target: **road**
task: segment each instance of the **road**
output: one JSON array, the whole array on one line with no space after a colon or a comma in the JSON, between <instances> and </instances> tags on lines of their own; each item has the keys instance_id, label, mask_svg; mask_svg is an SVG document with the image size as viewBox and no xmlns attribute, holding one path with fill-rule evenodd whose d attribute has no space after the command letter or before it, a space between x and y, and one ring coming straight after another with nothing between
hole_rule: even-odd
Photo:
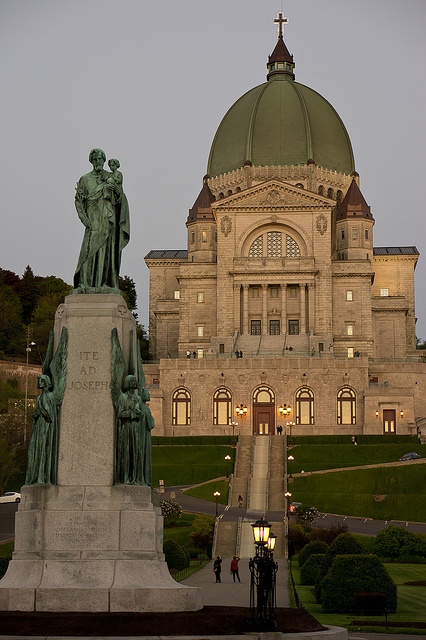
<instances>
[{"instance_id":1,"label":"road","mask_svg":"<svg viewBox=\"0 0 426 640\"><path fill-rule=\"evenodd\" d=\"M426 523L421 523L392 520L388 521L321 513L319 520L312 526L327 528L334 524L345 522L349 532L375 536L379 531L392 525L404 527L409 531L426 534ZM182 506L183 510L208 515L214 516L216 507L215 503L186 495L183 491L184 487L168 487L160 497L166 499L173 497ZM0 504L0 542L14 538L14 528L15 514L19 505L12 503ZM218 511L223 519L236 520L241 517L252 517L252 513L248 516L245 509L236 507L232 508L219 504ZM271 522L281 521L284 516L283 512L266 512L258 515L263 515Z\"/></svg>"},{"instance_id":2,"label":"road","mask_svg":"<svg viewBox=\"0 0 426 640\"><path fill-rule=\"evenodd\" d=\"M320 513L320 519L312 526L317 527L327 528L334 524L345 522L348 527L348 531L352 533L360 533L368 535L376 535L379 531L392 525L404 527L415 533L422 533L426 534L426 523L421 523L391 520L390 521L378 520L374 520L369 518L355 517L333 514ZM161 497L166 498L174 497L184 510L209 515L215 515L215 503L189 496L183 492L184 487L169 487ZM237 507L231 508L219 504L218 507L219 514L225 519L235 520L239 517L246 517L246 510ZM282 520L284 516L283 512L266 512L265 516L269 521L274 522Z\"/></svg>"}]
</instances>

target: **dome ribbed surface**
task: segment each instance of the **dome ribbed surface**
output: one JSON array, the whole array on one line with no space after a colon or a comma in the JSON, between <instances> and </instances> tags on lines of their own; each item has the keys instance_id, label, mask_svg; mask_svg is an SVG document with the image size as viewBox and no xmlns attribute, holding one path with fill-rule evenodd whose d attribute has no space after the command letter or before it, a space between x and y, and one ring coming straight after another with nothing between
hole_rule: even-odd
<instances>
[{"instance_id":1,"label":"dome ribbed surface","mask_svg":"<svg viewBox=\"0 0 426 640\"><path fill-rule=\"evenodd\" d=\"M208 163L207 174L212 177L243 167L244 163L249 162L256 166L285 165L301 165L313 160L317 166L349 174L355 170L353 154L350 140L342 120L329 102L313 90L292 80L288 75L272 76L269 81L252 89L241 97L228 111L219 126L212 144Z\"/></svg>"}]
</instances>

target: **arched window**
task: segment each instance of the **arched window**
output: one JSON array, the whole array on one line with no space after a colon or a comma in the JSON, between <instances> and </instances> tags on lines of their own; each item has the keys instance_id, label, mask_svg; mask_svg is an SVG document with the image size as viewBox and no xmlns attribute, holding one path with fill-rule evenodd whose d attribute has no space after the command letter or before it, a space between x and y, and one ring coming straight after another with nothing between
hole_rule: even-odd
<instances>
[{"instance_id":1,"label":"arched window","mask_svg":"<svg viewBox=\"0 0 426 640\"><path fill-rule=\"evenodd\" d=\"M225 388L221 388L216 390L213 397L213 425L229 425L232 421L232 401L231 394L229 390Z\"/></svg>"},{"instance_id":2,"label":"arched window","mask_svg":"<svg viewBox=\"0 0 426 640\"><path fill-rule=\"evenodd\" d=\"M340 389L337 395L337 423L343 425L352 425L356 424L356 398L355 393L350 387L345 387Z\"/></svg>"},{"instance_id":3,"label":"arched window","mask_svg":"<svg viewBox=\"0 0 426 640\"><path fill-rule=\"evenodd\" d=\"M252 243L247 254L249 258L267 257L271 258L278 257L297 257L301 255L300 248L297 242L292 236L276 231L269 231L257 237Z\"/></svg>"},{"instance_id":4,"label":"arched window","mask_svg":"<svg viewBox=\"0 0 426 640\"><path fill-rule=\"evenodd\" d=\"M173 393L172 402L172 425L190 425L191 421L191 396L188 390L180 388Z\"/></svg>"},{"instance_id":5,"label":"arched window","mask_svg":"<svg viewBox=\"0 0 426 640\"><path fill-rule=\"evenodd\" d=\"M340 204L343 198L343 194L341 190L338 190L336 194L336 201Z\"/></svg>"},{"instance_id":6,"label":"arched window","mask_svg":"<svg viewBox=\"0 0 426 640\"><path fill-rule=\"evenodd\" d=\"M301 387L296 393L296 424L302 424L310 425L314 424L314 395L311 389L305 387Z\"/></svg>"},{"instance_id":7,"label":"arched window","mask_svg":"<svg viewBox=\"0 0 426 640\"><path fill-rule=\"evenodd\" d=\"M328 187L327 193L327 197L333 199L334 197L334 190L330 187L329 189Z\"/></svg>"},{"instance_id":8,"label":"arched window","mask_svg":"<svg viewBox=\"0 0 426 640\"><path fill-rule=\"evenodd\" d=\"M262 385L255 390L253 396L253 403L273 403L275 400L275 396L273 390L269 387L265 385Z\"/></svg>"},{"instance_id":9,"label":"arched window","mask_svg":"<svg viewBox=\"0 0 426 640\"><path fill-rule=\"evenodd\" d=\"M318 194L320 195L324 195L324 186L322 185L321 184L318 188Z\"/></svg>"}]
</instances>

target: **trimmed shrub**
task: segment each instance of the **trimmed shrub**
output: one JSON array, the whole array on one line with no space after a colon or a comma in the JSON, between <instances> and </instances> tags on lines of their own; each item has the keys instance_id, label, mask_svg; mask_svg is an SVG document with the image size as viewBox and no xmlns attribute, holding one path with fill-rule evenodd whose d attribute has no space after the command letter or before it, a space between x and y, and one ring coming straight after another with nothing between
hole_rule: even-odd
<instances>
[{"instance_id":1,"label":"trimmed shrub","mask_svg":"<svg viewBox=\"0 0 426 640\"><path fill-rule=\"evenodd\" d=\"M362 593L385 593L387 600L387 608L390 613L395 613L397 606L397 587L377 556L363 555L346 555L344 556L336 556L333 560L330 570L322 581L321 586L322 607L324 612L331 613L357 613L355 595Z\"/></svg>"},{"instance_id":2,"label":"trimmed shrub","mask_svg":"<svg viewBox=\"0 0 426 640\"><path fill-rule=\"evenodd\" d=\"M168 566L169 570L173 570L180 571L187 567L189 563L189 560L183 548L179 545L172 539L169 539L164 542L163 551L165 555L165 559Z\"/></svg>"},{"instance_id":3,"label":"trimmed shrub","mask_svg":"<svg viewBox=\"0 0 426 640\"><path fill-rule=\"evenodd\" d=\"M374 551L378 556L394 560L402 558L416 557L424 557L426 561L426 537L411 532L404 528L395 526L391 526L377 533L374 543Z\"/></svg>"},{"instance_id":4,"label":"trimmed shrub","mask_svg":"<svg viewBox=\"0 0 426 640\"><path fill-rule=\"evenodd\" d=\"M321 567L325 554L311 554L304 563L300 570L300 580L302 585L315 585L321 574Z\"/></svg>"},{"instance_id":5,"label":"trimmed shrub","mask_svg":"<svg viewBox=\"0 0 426 640\"><path fill-rule=\"evenodd\" d=\"M311 555L316 554L321 554L325 555L328 550L328 545L324 542L319 540L315 540L310 542L303 548L299 554L298 559L299 566L302 567Z\"/></svg>"},{"instance_id":6,"label":"trimmed shrub","mask_svg":"<svg viewBox=\"0 0 426 640\"><path fill-rule=\"evenodd\" d=\"M334 558L338 555L350 555L365 554L365 549L351 533L342 533L336 538L329 547L324 557L321 567L320 575L315 584L315 594L318 602L322 602L322 581L331 567Z\"/></svg>"}]
</instances>

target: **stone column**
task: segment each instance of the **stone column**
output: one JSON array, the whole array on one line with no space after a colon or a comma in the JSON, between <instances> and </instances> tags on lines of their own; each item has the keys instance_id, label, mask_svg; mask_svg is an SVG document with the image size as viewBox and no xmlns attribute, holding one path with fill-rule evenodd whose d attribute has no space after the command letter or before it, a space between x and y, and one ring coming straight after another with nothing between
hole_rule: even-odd
<instances>
[{"instance_id":1,"label":"stone column","mask_svg":"<svg viewBox=\"0 0 426 640\"><path fill-rule=\"evenodd\" d=\"M300 292L300 333L304 335L306 332L306 284L304 283L299 284Z\"/></svg>"},{"instance_id":2,"label":"stone column","mask_svg":"<svg viewBox=\"0 0 426 640\"><path fill-rule=\"evenodd\" d=\"M261 285L262 291L262 335L264 335L268 334L268 324L267 315L267 298L268 286L267 284L263 284Z\"/></svg>"},{"instance_id":3,"label":"stone column","mask_svg":"<svg viewBox=\"0 0 426 640\"><path fill-rule=\"evenodd\" d=\"M280 285L281 289L281 334L284 335L287 333L287 321L286 300L286 296L287 284L282 284Z\"/></svg>"},{"instance_id":4,"label":"stone column","mask_svg":"<svg viewBox=\"0 0 426 640\"><path fill-rule=\"evenodd\" d=\"M242 330L243 334L249 334L249 328L248 323L249 325L248 312L248 293L249 285L245 284L243 286L243 326Z\"/></svg>"},{"instance_id":5,"label":"stone column","mask_svg":"<svg viewBox=\"0 0 426 640\"><path fill-rule=\"evenodd\" d=\"M233 289L234 316L234 331L240 333L242 332L241 321L241 285L234 282Z\"/></svg>"},{"instance_id":6,"label":"stone column","mask_svg":"<svg viewBox=\"0 0 426 640\"><path fill-rule=\"evenodd\" d=\"M309 332L312 336L315 330L315 287L314 283L309 283L308 288L309 322Z\"/></svg>"}]
</instances>

